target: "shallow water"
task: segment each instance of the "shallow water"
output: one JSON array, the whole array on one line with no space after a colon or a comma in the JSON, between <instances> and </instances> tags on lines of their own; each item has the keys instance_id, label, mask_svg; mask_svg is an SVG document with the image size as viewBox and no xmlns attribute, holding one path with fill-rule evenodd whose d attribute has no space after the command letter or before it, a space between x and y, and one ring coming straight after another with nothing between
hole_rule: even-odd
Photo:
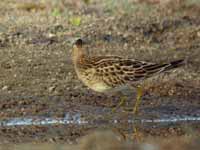
<instances>
[{"instance_id":1,"label":"shallow water","mask_svg":"<svg viewBox=\"0 0 200 150\"><path fill-rule=\"evenodd\" d=\"M135 119L135 118L125 120L124 118L122 119L116 119L104 118L96 120L95 118L90 120L85 118L79 113L74 114L66 113L65 117L61 118L45 117L31 116L33 117L22 117L12 118L4 120L0 120L0 125L1 127L12 126L19 126L38 125L47 125L62 124L69 125L67 124L80 125L96 125L100 123L101 125L112 124L119 124L123 123L130 124L149 124L153 123L154 125L156 124L160 126L165 125L171 123L175 123L173 124L186 122L189 123L200 123L200 116L176 116L160 118L152 119L139 118Z\"/></svg>"}]
</instances>

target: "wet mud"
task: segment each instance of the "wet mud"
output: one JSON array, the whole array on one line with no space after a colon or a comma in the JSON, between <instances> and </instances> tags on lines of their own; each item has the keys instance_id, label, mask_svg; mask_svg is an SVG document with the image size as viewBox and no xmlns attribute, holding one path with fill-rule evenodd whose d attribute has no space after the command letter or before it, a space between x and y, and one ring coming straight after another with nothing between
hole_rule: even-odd
<instances>
[{"instance_id":1,"label":"wet mud","mask_svg":"<svg viewBox=\"0 0 200 150\"><path fill-rule=\"evenodd\" d=\"M108 4L102 6L105 2L99 2L87 4L81 1L77 4L70 1L53 4L47 2L35 5L34 2L24 3L23 7L15 1L7 3L3 1L0 4L2 13L0 17L0 114L0 143L48 142L65 143L76 143L77 139L96 129L110 129L116 132L122 133L127 138L131 139L136 126L143 136L162 137L181 136L200 132L200 37L200 3L190 4L186 3L163 7L157 4L151 5L137 4L137 8L131 8L131 13L120 6L116 6L120 11L116 13L114 7L107 7ZM131 111L135 101L135 91L129 89L126 103L114 112L112 108L116 107L123 95L114 93L109 94L103 93L97 93L89 89L78 80L71 61L71 47L73 42L80 37L84 39L87 43L86 47L92 55L108 55L112 54L146 61L157 62L167 62L178 59L185 59L186 63L183 67L172 72L163 74L145 83L144 88L144 93L138 116L134 115ZM69 18L76 19L78 15L81 20L81 24L70 22ZM54 8L57 8L60 13L54 14Z\"/></svg>"}]
</instances>

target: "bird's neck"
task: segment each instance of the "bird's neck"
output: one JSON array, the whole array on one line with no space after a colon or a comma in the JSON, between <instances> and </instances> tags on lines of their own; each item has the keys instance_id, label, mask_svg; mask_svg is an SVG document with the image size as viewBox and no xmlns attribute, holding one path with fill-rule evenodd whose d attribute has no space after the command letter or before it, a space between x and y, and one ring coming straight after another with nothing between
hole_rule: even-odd
<instances>
[{"instance_id":1,"label":"bird's neck","mask_svg":"<svg viewBox=\"0 0 200 150\"><path fill-rule=\"evenodd\" d=\"M84 62L86 57L85 50L82 48L74 47L73 49L72 60L75 66L76 66L83 63Z\"/></svg>"}]
</instances>

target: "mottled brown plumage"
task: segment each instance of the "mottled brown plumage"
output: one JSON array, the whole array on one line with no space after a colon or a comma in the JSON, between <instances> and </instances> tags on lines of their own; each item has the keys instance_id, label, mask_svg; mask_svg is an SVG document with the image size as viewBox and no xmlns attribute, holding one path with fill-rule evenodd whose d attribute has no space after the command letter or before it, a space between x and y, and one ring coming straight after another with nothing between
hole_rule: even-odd
<instances>
[{"instance_id":1,"label":"mottled brown plumage","mask_svg":"<svg viewBox=\"0 0 200 150\"><path fill-rule=\"evenodd\" d=\"M127 85L131 85L136 82L139 82L160 73L172 69L176 68L183 64L183 60L180 60L169 63L160 64L152 63L130 59L125 59L121 57L117 56L88 56L88 55L82 45L83 41L79 39L74 43L73 47L72 58L74 65L75 69L79 79L83 81L84 84L95 91L102 92L103 92L122 86Z\"/></svg>"}]
</instances>

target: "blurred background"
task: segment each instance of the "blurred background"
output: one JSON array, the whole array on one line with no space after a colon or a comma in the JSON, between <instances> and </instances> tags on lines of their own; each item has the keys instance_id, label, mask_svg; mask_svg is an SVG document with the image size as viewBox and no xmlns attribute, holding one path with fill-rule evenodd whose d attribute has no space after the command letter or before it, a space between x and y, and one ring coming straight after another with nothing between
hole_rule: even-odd
<instances>
[{"instance_id":1,"label":"blurred background","mask_svg":"<svg viewBox=\"0 0 200 150\"><path fill-rule=\"evenodd\" d=\"M157 149L181 149L192 149L196 150L199 148L200 118L200 17L200 0L195 0L0 0L0 110L0 149L71 149L89 150L134 149L148 150ZM134 116L129 112L125 112L120 108L113 114L112 109L121 101L119 96L110 96L92 91L83 85L77 78L70 58L72 44L78 38L83 38L91 55L118 55L151 62L166 62L182 58L186 59L186 65L170 74L166 74L149 82L145 87L146 92L143 97L139 116ZM132 107L135 99L134 90L132 95L123 107Z\"/></svg>"}]
</instances>

